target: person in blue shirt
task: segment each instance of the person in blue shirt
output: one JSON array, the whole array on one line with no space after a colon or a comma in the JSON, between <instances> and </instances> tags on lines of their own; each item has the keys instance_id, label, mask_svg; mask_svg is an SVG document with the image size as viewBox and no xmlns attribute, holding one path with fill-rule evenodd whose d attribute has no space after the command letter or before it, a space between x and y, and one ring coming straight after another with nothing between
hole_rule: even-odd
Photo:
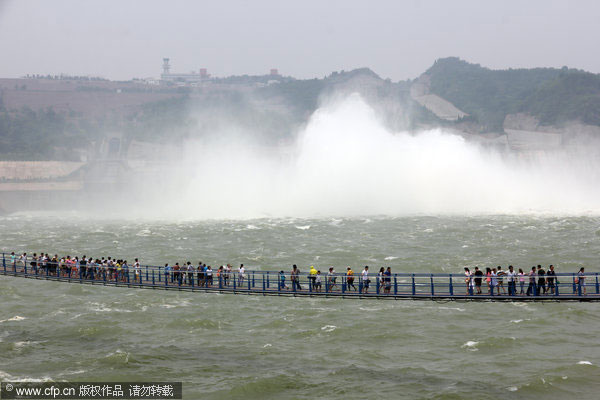
<instances>
[{"instance_id":1,"label":"person in blue shirt","mask_svg":"<svg viewBox=\"0 0 600 400\"><path fill-rule=\"evenodd\" d=\"M391 287L391 267L387 267L387 268L384 273L384 293L390 293Z\"/></svg>"},{"instance_id":2,"label":"person in blue shirt","mask_svg":"<svg viewBox=\"0 0 600 400\"><path fill-rule=\"evenodd\" d=\"M280 290L283 289L288 289L288 288L285 283L286 278L283 270L281 270L279 274L280 282Z\"/></svg>"},{"instance_id":3,"label":"person in blue shirt","mask_svg":"<svg viewBox=\"0 0 600 400\"><path fill-rule=\"evenodd\" d=\"M167 263L166 263L164 268L165 282L166 283L168 282L169 278L171 275L172 267ZM171 282L173 282L173 278L171 276Z\"/></svg>"}]
</instances>

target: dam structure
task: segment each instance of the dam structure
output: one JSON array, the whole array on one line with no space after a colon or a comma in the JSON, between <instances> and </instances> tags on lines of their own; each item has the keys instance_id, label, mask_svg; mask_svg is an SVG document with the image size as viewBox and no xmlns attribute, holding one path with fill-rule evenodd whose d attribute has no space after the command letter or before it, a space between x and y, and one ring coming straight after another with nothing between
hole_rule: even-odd
<instances>
[{"instance_id":1,"label":"dam structure","mask_svg":"<svg viewBox=\"0 0 600 400\"><path fill-rule=\"evenodd\" d=\"M291 274L264 270L248 270L241 276L236 269L228 274L213 270L210 280L203 272L183 270L176 271L162 267L147 265L119 270L100 266L78 268L62 265L41 267L12 258L8 253L2 253L0 275L23 278L84 284L146 289L279 296L299 296L364 299L429 300L502 301L508 302L539 301L551 302L562 301L600 301L600 272L586 272L584 276L577 273L556 273L553 289L537 287L538 277L536 276L529 295L521 291L520 282L516 282L516 291L512 295L504 277L504 290L488 287L483 275L480 295L475 286L470 285L464 274L426 273L393 273L387 281L373 273L368 275L369 283L357 273L350 281L346 274L322 275L322 284L316 285L312 276L306 273L299 273L294 284ZM524 290L529 286L529 276L525 276Z\"/></svg>"}]
</instances>

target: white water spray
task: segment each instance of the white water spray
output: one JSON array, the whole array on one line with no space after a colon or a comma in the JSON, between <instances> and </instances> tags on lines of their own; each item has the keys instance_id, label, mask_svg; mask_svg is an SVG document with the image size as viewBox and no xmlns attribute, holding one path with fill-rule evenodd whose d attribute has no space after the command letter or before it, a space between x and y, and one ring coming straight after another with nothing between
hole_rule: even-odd
<instances>
[{"instance_id":1,"label":"white water spray","mask_svg":"<svg viewBox=\"0 0 600 400\"><path fill-rule=\"evenodd\" d=\"M524 161L483 148L460 137L437 129L414 134L388 131L379 121L374 111L356 94L344 100L321 108L315 112L298 138L296 145L283 151L267 151L249 146L237 137L189 145L187 159L172 181L177 189L177 195L153 210L153 215L182 219L341 216L431 214L508 214L531 213L570 214L598 213L600 209L600 184L597 161L580 157L575 160L563 154L543 157L536 161Z\"/></svg>"}]
</instances>

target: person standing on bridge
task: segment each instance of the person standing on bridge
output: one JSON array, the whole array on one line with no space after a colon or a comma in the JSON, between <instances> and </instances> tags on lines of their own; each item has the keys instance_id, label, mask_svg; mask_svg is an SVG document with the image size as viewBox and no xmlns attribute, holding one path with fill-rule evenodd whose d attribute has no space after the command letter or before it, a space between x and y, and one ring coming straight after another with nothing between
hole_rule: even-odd
<instances>
[{"instance_id":1,"label":"person standing on bridge","mask_svg":"<svg viewBox=\"0 0 600 400\"><path fill-rule=\"evenodd\" d=\"M211 287L213 283L213 271L211 265L207 266L206 275L206 287Z\"/></svg>"},{"instance_id":2,"label":"person standing on bridge","mask_svg":"<svg viewBox=\"0 0 600 400\"><path fill-rule=\"evenodd\" d=\"M124 283L126 281L127 281L128 278L126 277L129 277L129 267L127 261L128 260L124 260L122 264L122 268L124 273L123 278Z\"/></svg>"},{"instance_id":3,"label":"person standing on bridge","mask_svg":"<svg viewBox=\"0 0 600 400\"><path fill-rule=\"evenodd\" d=\"M285 283L286 278L283 270L281 270L279 274L279 284L280 290L288 289L288 288Z\"/></svg>"},{"instance_id":4,"label":"person standing on bridge","mask_svg":"<svg viewBox=\"0 0 600 400\"><path fill-rule=\"evenodd\" d=\"M20 263L23 267L24 270L27 260L27 253L23 253L19 258L19 265Z\"/></svg>"},{"instance_id":5,"label":"person standing on bridge","mask_svg":"<svg viewBox=\"0 0 600 400\"><path fill-rule=\"evenodd\" d=\"M529 284L527 290L526 295L529 296L532 294L535 295L536 293L536 281L535 283L536 275L536 268L537 267L533 266L529 274Z\"/></svg>"},{"instance_id":6,"label":"person standing on bridge","mask_svg":"<svg viewBox=\"0 0 600 400\"><path fill-rule=\"evenodd\" d=\"M80 269L80 277L85 279L87 276L87 262L86 255L83 255L81 260L79 261Z\"/></svg>"},{"instance_id":7,"label":"person standing on bridge","mask_svg":"<svg viewBox=\"0 0 600 400\"><path fill-rule=\"evenodd\" d=\"M335 272L333 267L330 267L328 272L327 275L327 282L326 291L332 291L335 289L336 283L336 277Z\"/></svg>"},{"instance_id":8,"label":"person standing on bridge","mask_svg":"<svg viewBox=\"0 0 600 400\"><path fill-rule=\"evenodd\" d=\"M300 272L296 265L294 264L291 272L290 279L292 283L292 290L302 290L301 286L299 282L299 274Z\"/></svg>"},{"instance_id":9,"label":"person standing on bridge","mask_svg":"<svg viewBox=\"0 0 600 400\"><path fill-rule=\"evenodd\" d=\"M317 271L313 265L310 266L309 274L309 278L311 286L311 288L314 288L315 284L316 276L318 271Z\"/></svg>"},{"instance_id":10,"label":"person standing on bridge","mask_svg":"<svg viewBox=\"0 0 600 400\"><path fill-rule=\"evenodd\" d=\"M199 262L197 269L197 286L200 287L204 287L205 285L205 265L201 262Z\"/></svg>"},{"instance_id":11,"label":"person standing on bridge","mask_svg":"<svg viewBox=\"0 0 600 400\"><path fill-rule=\"evenodd\" d=\"M541 265L537 265L538 285L538 295L545 294L546 294L547 289L546 287L545 272Z\"/></svg>"},{"instance_id":12,"label":"person standing on bridge","mask_svg":"<svg viewBox=\"0 0 600 400\"><path fill-rule=\"evenodd\" d=\"M577 277L575 281L577 283L579 287L579 292L584 294L583 295L587 294L586 293L585 280L584 267L581 267L577 275Z\"/></svg>"},{"instance_id":13,"label":"person standing on bridge","mask_svg":"<svg viewBox=\"0 0 600 400\"><path fill-rule=\"evenodd\" d=\"M384 282L384 278L385 268L383 267L381 267L376 278L377 280L377 287L380 287L378 288L383 289Z\"/></svg>"},{"instance_id":14,"label":"person standing on bridge","mask_svg":"<svg viewBox=\"0 0 600 400\"><path fill-rule=\"evenodd\" d=\"M469 290L472 286L473 278L469 268L468 267L464 267L465 280L466 294L467 295L471 294L470 293Z\"/></svg>"},{"instance_id":15,"label":"person standing on bridge","mask_svg":"<svg viewBox=\"0 0 600 400\"><path fill-rule=\"evenodd\" d=\"M134 261L133 268L134 268L136 281L142 282L141 281L141 267L138 258L135 258L135 263Z\"/></svg>"},{"instance_id":16,"label":"person standing on bridge","mask_svg":"<svg viewBox=\"0 0 600 400\"><path fill-rule=\"evenodd\" d=\"M555 293L555 288L556 274L553 265L550 265L548 270L546 274L547 279L546 277L548 289L551 295Z\"/></svg>"},{"instance_id":17,"label":"person standing on bridge","mask_svg":"<svg viewBox=\"0 0 600 400\"><path fill-rule=\"evenodd\" d=\"M355 292L357 289L354 284L354 273L350 266L348 266L347 269L347 283L348 289L353 288Z\"/></svg>"},{"instance_id":18,"label":"person standing on bridge","mask_svg":"<svg viewBox=\"0 0 600 400\"><path fill-rule=\"evenodd\" d=\"M501 293L501 288L502 290L502 294L506 294L506 289L504 286L504 276L507 274L503 271L501 266L498 266L497 271L497 279L498 283L497 290L499 296Z\"/></svg>"},{"instance_id":19,"label":"person standing on bridge","mask_svg":"<svg viewBox=\"0 0 600 400\"><path fill-rule=\"evenodd\" d=\"M314 284L316 293L317 292L321 292L322 280L321 275L321 271L319 270L318 269Z\"/></svg>"},{"instance_id":20,"label":"person standing on bridge","mask_svg":"<svg viewBox=\"0 0 600 400\"><path fill-rule=\"evenodd\" d=\"M188 285L193 286L194 280L194 272L195 268L194 267L190 261L188 261L186 265L187 274L188 280Z\"/></svg>"},{"instance_id":21,"label":"person standing on bridge","mask_svg":"<svg viewBox=\"0 0 600 400\"><path fill-rule=\"evenodd\" d=\"M240 264L240 266L238 272L238 286L240 286L243 284L245 276L245 268L243 264Z\"/></svg>"},{"instance_id":22,"label":"person standing on bridge","mask_svg":"<svg viewBox=\"0 0 600 400\"><path fill-rule=\"evenodd\" d=\"M516 273L512 265L510 265L509 268L508 272L506 273L508 286L508 291L509 295L514 296L516 293Z\"/></svg>"},{"instance_id":23,"label":"person standing on bridge","mask_svg":"<svg viewBox=\"0 0 600 400\"><path fill-rule=\"evenodd\" d=\"M476 290L477 290L476 294L482 294L482 290L481 289L483 277L483 272L477 267L475 267L475 271L474 274L475 278L474 278Z\"/></svg>"},{"instance_id":24,"label":"person standing on bridge","mask_svg":"<svg viewBox=\"0 0 600 400\"><path fill-rule=\"evenodd\" d=\"M493 268L490 277L491 275L490 290L490 294L494 295L494 289L495 291L498 285L497 274L497 269L495 268ZM499 294L499 291L496 291L496 294Z\"/></svg>"},{"instance_id":25,"label":"person standing on bridge","mask_svg":"<svg viewBox=\"0 0 600 400\"><path fill-rule=\"evenodd\" d=\"M384 273L384 293L389 294L391 289L391 267L387 267L386 271Z\"/></svg>"},{"instance_id":26,"label":"person standing on bridge","mask_svg":"<svg viewBox=\"0 0 600 400\"><path fill-rule=\"evenodd\" d=\"M33 253L30 264L32 273L37 273L37 262L38 260L37 253Z\"/></svg>"},{"instance_id":27,"label":"person standing on bridge","mask_svg":"<svg viewBox=\"0 0 600 400\"><path fill-rule=\"evenodd\" d=\"M216 273L217 280L219 288L220 287L222 287L223 278L223 274L224 268L222 264L218 269Z\"/></svg>"},{"instance_id":28,"label":"person standing on bridge","mask_svg":"<svg viewBox=\"0 0 600 400\"><path fill-rule=\"evenodd\" d=\"M232 266L229 264L227 264L225 271L224 278L224 282L225 286L227 286L229 285L229 281L232 273Z\"/></svg>"},{"instance_id":29,"label":"person standing on bridge","mask_svg":"<svg viewBox=\"0 0 600 400\"><path fill-rule=\"evenodd\" d=\"M364 269L361 274L362 282L362 288L361 293L363 293L367 294L368 292L370 281L369 277L368 266L365 266Z\"/></svg>"},{"instance_id":30,"label":"person standing on bridge","mask_svg":"<svg viewBox=\"0 0 600 400\"><path fill-rule=\"evenodd\" d=\"M166 263L164 267L164 272L165 283L166 285L169 280L170 274L172 269L169 264L170 263ZM172 279L171 277L171 281L172 283Z\"/></svg>"},{"instance_id":31,"label":"person standing on bridge","mask_svg":"<svg viewBox=\"0 0 600 400\"><path fill-rule=\"evenodd\" d=\"M525 294L524 289L525 280L525 276L524 272L522 268L519 268L518 276L520 287L520 295L524 295Z\"/></svg>"}]
</instances>

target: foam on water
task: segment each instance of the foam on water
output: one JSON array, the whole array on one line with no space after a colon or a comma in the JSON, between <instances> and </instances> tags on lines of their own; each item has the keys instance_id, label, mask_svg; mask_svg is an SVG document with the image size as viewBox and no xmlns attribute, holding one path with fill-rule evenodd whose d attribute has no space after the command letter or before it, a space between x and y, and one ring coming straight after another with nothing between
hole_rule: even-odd
<instances>
[{"instance_id":1,"label":"foam on water","mask_svg":"<svg viewBox=\"0 0 600 400\"><path fill-rule=\"evenodd\" d=\"M48 376L44 376L40 378L36 378L29 376L16 376L0 370L0 381L17 382L48 382L52 381L52 378Z\"/></svg>"},{"instance_id":2,"label":"foam on water","mask_svg":"<svg viewBox=\"0 0 600 400\"><path fill-rule=\"evenodd\" d=\"M460 347L465 348L471 351L478 351L477 347L476 346L480 343L477 341L468 341L462 345L462 346Z\"/></svg>"},{"instance_id":3,"label":"foam on water","mask_svg":"<svg viewBox=\"0 0 600 400\"><path fill-rule=\"evenodd\" d=\"M21 321L27 319L26 317L18 316L18 315L7 319L1 320L0 319L0 323L12 321Z\"/></svg>"},{"instance_id":4,"label":"foam on water","mask_svg":"<svg viewBox=\"0 0 600 400\"><path fill-rule=\"evenodd\" d=\"M332 325L326 325L322 327L321 326L321 330L325 332L330 332L334 331L337 327L338 326Z\"/></svg>"}]
</instances>

